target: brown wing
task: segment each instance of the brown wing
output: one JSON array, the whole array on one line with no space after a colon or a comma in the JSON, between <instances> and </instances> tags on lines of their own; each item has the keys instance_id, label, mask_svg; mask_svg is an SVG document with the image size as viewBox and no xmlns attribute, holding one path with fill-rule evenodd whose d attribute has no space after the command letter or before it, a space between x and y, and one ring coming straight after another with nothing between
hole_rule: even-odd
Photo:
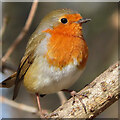
<instances>
[{"instance_id":1,"label":"brown wing","mask_svg":"<svg viewBox=\"0 0 120 120\"><path fill-rule=\"evenodd\" d=\"M13 101L17 96L18 92L23 79L24 79L24 76L32 63L34 60L34 58L30 57L33 55L27 55L23 57L19 66L17 72L15 83L14 92L13 97Z\"/></svg>"},{"instance_id":2,"label":"brown wing","mask_svg":"<svg viewBox=\"0 0 120 120\"><path fill-rule=\"evenodd\" d=\"M0 88L4 88L2 87L7 88L8 88L12 87L15 83L16 76L17 72L14 73L9 77L0 83Z\"/></svg>"},{"instance_id":3,"label":"brown wing","mask_svg":"<svg viewBox=\"0 0 120 120\"><path fill-rule=\"evenodd\" d=\"M43 40L45 36L44 32L43 34L41 34L33 38L31 37L26 48L26 51L24 57L22 59L20 64L19 65L17 72L15 83L14 92L13 97L13 101L17 96L18 92L23 79L24 79L24 77L27 71L33 62L35 58L35 57L34 53L38 44L40 44L41 40Z\"/></svg>"}]
</instances>

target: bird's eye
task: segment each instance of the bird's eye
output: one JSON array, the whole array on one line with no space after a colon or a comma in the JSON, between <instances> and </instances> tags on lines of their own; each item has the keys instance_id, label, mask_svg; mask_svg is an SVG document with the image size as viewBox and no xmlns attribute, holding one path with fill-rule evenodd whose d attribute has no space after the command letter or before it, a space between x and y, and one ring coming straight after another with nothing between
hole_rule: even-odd
<instances>
[{"instance_id":1,"label":"bird's eye","mask_svg":"<svg viewBox=\"0 0 120 120\"><path fill-rule=\"evenodd\" d=\"M61 21L64 25L65 24L69 21L65 18L62 18Z\"/></svg>"}]
</instances>

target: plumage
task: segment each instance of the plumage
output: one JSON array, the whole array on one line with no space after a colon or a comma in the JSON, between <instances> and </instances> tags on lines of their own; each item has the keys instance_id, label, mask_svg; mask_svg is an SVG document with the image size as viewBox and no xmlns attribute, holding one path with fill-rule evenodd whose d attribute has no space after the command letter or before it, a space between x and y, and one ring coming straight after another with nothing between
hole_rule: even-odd
<instances>
[{"instance_id":1,"label":"plumage","mask_svg":"<svg viewBox=\"0 0 120 120\"><path fill-rule=\"evenodd\" d=\"M0 82L0 87L10 88L11 87L15 84L15 81L17 72L16 72L13 74L1 83Z\"/></svg>"}]
</instances>

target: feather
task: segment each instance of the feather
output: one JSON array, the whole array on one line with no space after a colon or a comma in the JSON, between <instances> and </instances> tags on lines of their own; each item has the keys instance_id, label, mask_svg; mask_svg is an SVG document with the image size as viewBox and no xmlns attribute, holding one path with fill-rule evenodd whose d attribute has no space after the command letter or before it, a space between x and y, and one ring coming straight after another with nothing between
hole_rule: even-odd
<instances>
[{"instance_id":1,"label":"feather","mask_svg":"<svg viewBox=\"0 0 120 120\"><path fill-rule=\"evenodd\" d=\"M15 83L15 79L16 79L17 72L16 72L2 82L0 83L0 87L8 88L12 87Z\"/></svg>"},{"instance_id":2,"label":"feather","mask_svg":"<svg viewBox=\"0 0 120 120\"><path fill-rule=\"evenodd\" d=\"M22 59L20 64L18 68L16 77L14 91L13 96L13 100L16 98L19 91L20 85L21 87L22 80L23 80L26 73L32 63L33 60L28 58L33 58L29 56L32 56L30 55L26 56L24 56L23 59Z\"/></svg>"}]
</instances>

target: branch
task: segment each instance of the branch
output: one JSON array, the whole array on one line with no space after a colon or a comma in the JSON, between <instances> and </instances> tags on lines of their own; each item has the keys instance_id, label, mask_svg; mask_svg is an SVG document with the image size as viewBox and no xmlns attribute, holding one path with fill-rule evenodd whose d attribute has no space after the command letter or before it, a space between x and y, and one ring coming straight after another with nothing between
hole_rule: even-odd
<instances>
[{"instance_id":1,"label":"branch","mask_svg":"<svg viewBox=\"0 0 120 120\"><path fill-rule=\"evenodd\" d=\"M6 15L3 19L3 24L1 29L0 30L0 37L1 39L3 35L7 26L8 22L8 17Z\"/></svg>"},{"instance_id":2,"label":"branch","mask_svg":"<svg viewBox=\"0 0 120 120\"><path fill-rule=\"evenodd\" d=\"M6 62L5 64L1 65L1 62L0 65L1 67L2 65L2 68L0 67L0 70L3 74L5 69L12 71L13 72L17 71L16 70L16 66L12 65L11 64Z\"/></svg>"},{"instance_id":3,"label":"branch","mask_svg":"<svg viewBox=\"0 0 120 120\"><path fill-rule=\"evenodd\" d=\"M60 100L61 104L61 105L65 103L67 100L67 99L63 91L61 91L57 93L58 96Z\"/></svg>"},{"instance_id":4,"label":"branch","mask_svg":"<svg viewBox=\"0 0 120 120\"><path fill-rule=\"evenodd\" d=\"M37 113L38 112L37 108L29 106L24 104L18 103L12 100L10 100L2 96L0 96L0 102L7 104L15 108L28 112L33 113Z\"/></svg>"},{"instance_id":5,"label":"branch","mask_svg":"<svg viewBox=\"0 0 120 120\"><path fill-rule=\"evenodd\" d=\"M88 118L92 119L94 118L102 112L112 104L116 101L117 101L120 96L120 84L118 82L118 78L119 74L118 69L118 62L116 63L105 71L105 72L100 75L92 82L82 90L79 92L77 93L81 95L85 95L88 97L84 97L83 96L82 101L85 105L87 110L87 113L85 113L84 108L83 108L81 103L76 97L75 103L76 104L72 105L73 99L74 98L72 98L65 103L52 113L53 114L48 115L49 118L84 118L84 119ZM119 68L120 70L120 65Z\"/></svg>"},{"instance_id":6,"label":"branch","mask_svg":"<svg viewBox=\"0 0 120 120\"><path fill-rule=\"evenodd\" d=\"M26 34L28 31L31 25L32 21L34 17L34 15L36 11L38 4L38 0L34 0L34 1L31 8L29 15L24 27L16 39L7 51L5 55L3 56L1 60L3 64L4 64L9 57L16 47Z\"/></svg>"}]
</instances>

